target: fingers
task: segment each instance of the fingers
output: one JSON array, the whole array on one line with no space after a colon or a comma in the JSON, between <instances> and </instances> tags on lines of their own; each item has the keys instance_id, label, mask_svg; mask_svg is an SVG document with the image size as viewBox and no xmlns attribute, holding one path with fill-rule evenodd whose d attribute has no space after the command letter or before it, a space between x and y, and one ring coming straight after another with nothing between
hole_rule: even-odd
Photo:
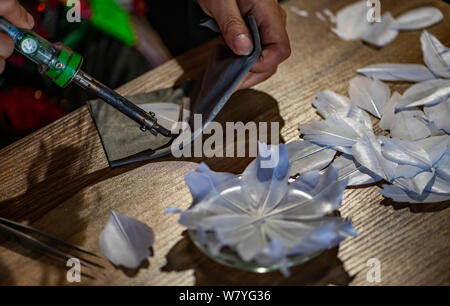
<instances>
[{"instance_id":1,"label":"fingers","mask_svg":"<svg viewBox=\"0 0 450 306\"><path fill-rule=\"evenodd\" d=\"M235 0L199 0L198 2L204 11L216 20L220 28L225 41L235 54L240 55L247 55L251 53L253 49L253 43L248 29L241 15L241 12Z\"/></svg>"},{"instance_id":2,"label":"fingers","mask_svg":"<svg viewBox=\"0 0 450 306\"><path fill-rule=\"evenodd\" d=\"M4 33L0 33L0 57L5 58L9 57L12 54L14 50L14 43L12 39L6 34Z\"/></svg>"},{"instance_id":3,"label":"fingers","mask_svg":"<svg viewBox=\"0 0 450 306\"><path fill-rule=\"evenodd\" d=\"M263 45L263 51L261 57L253 67L251 71L257 73L262 73L273 70L277 66L288 58L291 53L289 38L286 29L286 14L282 8L277 3L272 0L259 0L251 10L257 19L259 25L261 37L261 41Z\"/></svg>"},{"instance_id":4,"label":"fingers","mask_svg":"<svg viewBox=\"0 0 450 306\"><path fill-rule=\"evenodd\" d=\"M34 25L34 21L32 16L21 6L17 0L0 0L0 16L4 17L9 21L16 26L20 28L31 29ZM5 59L9 57L13 53L14 49L14 44L11 38L7 35L3 33L0 33L0 73L4 72L5 64Z\"/></svg>"},{"instance_id":5,"label":"fingers","mask_svg":"<svg viewBox=\"0 0 450 306\"><path fill-rule=\"evenodd\" d=\"M21 6L17 0L0 0L0 16L2 16L16 26L21 28L30 29L34 26L34 21L32 16L26 11L24 7Z\"/></svg>"},{"instance_id":6,"label":"fingers","mask_svg":"<svg viewBox=\"0 0 450 306\"><path fill-rule=\"evenodd\" d=\"M198 2L205 12L216 20L221 30L227 45L238 55L249 55L253 49L253 45L249 31L241 15L251 15L255 16L259 28L263 50L261 56L251 70L247 77L240 83L240 88L247 88L257 84L265 80L275 73L279 64L288 58L291 53L289 38L286 29L286 14L276 0L198 0Z\"/></svg>"},{"instance_id":7,"label":"fingers","mask_svg":"<svg viewBox=\"0 0 450 306\"><path fill-rule=\"evenodd\" d=\"M11 55L13 53L14 49L14 44L12 39L7 35L3 33L0 33L0 72L1 74L4 70L5 66L5 59Z\"/></svg>"},{"instance_id":8,"label":"fingers","mask_svg":"<svg viewBox=\"0 0 450 306\"><path fill-rule=\"evenodd\" d=\"M244 89L252 87L268 79L274 74L276 73L277 69L275 69L275 70L267 72L261 73L256 73L250 72L246 77L241 83L238 88L239 89Z\"/></svg>"}]
</instances>

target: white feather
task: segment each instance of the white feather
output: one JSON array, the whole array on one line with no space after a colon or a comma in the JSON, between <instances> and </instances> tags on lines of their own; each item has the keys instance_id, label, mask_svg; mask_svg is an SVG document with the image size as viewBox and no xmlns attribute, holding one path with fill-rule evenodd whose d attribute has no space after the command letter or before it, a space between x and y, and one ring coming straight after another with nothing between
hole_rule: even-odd
<instances>
[{"instance_id":1,"label":"white feather","mask_svg":"<svg viewBox=\"0 0 450 306\"><path fill-rule=\"evenodd\" d=\"M383 64L377 64L368 66L357 70L357 72L376 79L386 81L400 81L419 82L427 80L436 78L434 74L426 67L422 65L412 64L406 64L387 63Z\"/></svg>"},{"instance_id":2,"label":"white feather","mask_svg":"<svg viewBox=\"0 0 450 306\"><path fill-rule=\"evenodd\" d=\"M343 180L348 179L348 186L356 186L374 183L383 179L358 163L351 155L344 154L339 157L333 162L332 166L338 170L338 180Z\"/></svg>"},{"instance_id":3,"label":"white feather","mask_svg":"<svg viewBox=\"0 0 450 306\"><path fill-rule=\"evenodd\" d=\"M379 47L383 47L391 42L397 37L399 33L394 27L396 23L394 19L391 14L388 12L382 16L382 21L378 23L371 25L369 30L363 34L363 40L368 43Z\"/></svg>"},{"instance_id":4,"label":"white feather","mask_svg":"<svg viewBox=\"0 0 450 306\"><path fill-rule=\"evenodd\" d=\"M373 131L367 127L365 121L362 117L357 119L345 116L341 113L337 113L322 121L314 121L306 125L300 125L300 132L304 135L304 139L322 146L329 146L345 153L351 153L350 147L363 135L367 133L373 133ZM348 111L344 111L345 114L348 114Z\"/></svg>"},{"instance_id":5,"label":"white feather","mask_svg":"<svg viewBox=\"0 0 450 306\"><path fill-rule=\"evenodd\" d=\"M407 179L403 178L398 178L394 180L393 184L403 189L404 190L418 194L420 194L424 193L426 188L431 184L433 179L435 176L435 172L433 171L425 171L417 174L415 177Z\"/></svg>"},{"instance_id":6,"label":"white feather","mask_svg":"<svg viewBox=\"0 0 450 306\"><path fill-rule=\"evenodd\" d=\"M151 228L143 223L113 211L108 222L101 233L99 240L100 249L105 256L109 260L115 265L133 269L138 268L143 260L150 256L150 248L154 242L154 234Z\"/></svg>"},{"instance_id":7,"label":"white feather","mask_svg":"<svg viewBox=\"0 0 450 306\"><path fill-rule=\"evenodd\" d=\"M307 141L292 141L286 145L288 151L290 164L291 164L290 174L293 175L300 173L302 174L314 170L321 170L330 164L336 154L336 151L327 147L324 147L316 145Z\"/></svg>"},{"instance_id":8,"label":"white feather","mask_svg":"<svg viewBox=\"0 0 450 306\"><path fill-rule=\"evenodd\" d=\"M445 131L446 133L450 134L450 97L447 101L434 106L428 107L424 107L424 111L427 119L434 124L437 129Z\"/></svg>"},{"instance_id":9,"label":"white feather","mask_svg":"<svg viewBox=\"0 0 450 306\"><path fill-rule=\"evenodd\" d=\"M438 176L442 178L448 182L450 182L450 146L449 146L439 162L437 163L436 168L436 172Z\"/></svg>"},{"instance_id":10,"label":"white feather","mask_svg":"<svg viewBox=\"0 0 450 306\"><path fill-rule=\"evenodd\" d=\"M382 113L385 107L388 103L390 98L390 90L388 86L379 80L375 80L364 77L356 77L350 81L349 90L350 98L352 102L361 108L369 112L378 118L382 118Z\"/></svg>"},{"instance_id":11,"label":"white feather","mask_svg":"<svg viewBox=\"0 0 450 306\"><path fill-rule=\"evenodd\" d=\"M415 140L427 138L431 135L431 132L423 120L424 113L415 107L414 109L406 110L399 112L395 115L390 128L390 136L401 139Z\"/></svg>"},{"instance_id":12,"label":"white feather","mask_svg":"<svg viewBox=\"0 0 450 306\"><path fill-rule=\"evenodd\" d=\"M328 90L322 92L320 91L316 92L317 97L312 103L319 113L321 115L326 118L337 112L339 109L347 107L351 101L346 97L335 93L335 92Z\"/></svg>"},{"instance_id":13,"label":"white feather","mask_svg":"<svg viewBox=\"0 0 450 306\"><path fill-rule=\"evenodd\" d=\"M392 199L396 202L405 203L436 203L445 201L450 200L450 195L432 194L434 193L426 192L421 195L411 192L406 191L396 186L390 185L383 185L383 189L379 192L384 196Z\"/></svg>"},{"instance_id":14,"label":"white feather","mask_svg":"<svg viewBox=\"0 0 450 306\"><path fill-rule=\"evenodd\" d=\"M373 131L373 126L371 118L368 113L363 110L354 104L351 103L349 106L340 109L336 112L335 116L345 121L356 122L357 124L357 128L360 134Z\"/></svg>"},{"instance_id":15,"label":"white feather","mask_svg":"<svg viewBox=\"0 0 450 306\"><path fill-rule=\"evenodd\" d=\"M397 167L397 163L391 161L384 157L382 153L382 149L380 141L373 135L365 135L352 147L353 155L356 161L366 168L372 172L388 181L392 181L395 177L395 171Z\"/></svg>"},{"instance_id":16,"label":"white feather","mask_svg":"<svg viewBox=\"0 0 450 306\"><path fill-rule=\"evenodd\" d=\"M422 7L416 9L410 10L401 15L396 18L396 24L394 25L394 29L401 30L413 30L422 29L433 25L443 20L443 14L439 9L432 7Z\"/></svg>"},{"instance_id":17,"label":"white feather","mask_svg":"<svg viewBox=\"0 0 450 306\"><path fill-rule=\"evenodd\" d=\"M411 165L422 169L427 170L434 166L441 158L446 151L448 143L448 136L438 136L416 141L402 140L393 138L379 137L383 144L382 149L382 154L391 161L404 165Z\"/></svg>"},{"instance_id":18,"label":"white feather","mask_svg":"<svg viewBox=\"0 0 450 306\"><path fill-rule=\"evenodd\" d=\"M394 93L390 99L388 104L384 107L383 114L379 123L380 128L384 130L390 130L394 124L395 114L395 107L400 100L401 96L398 92L394 92Z\"/></svg>"},{"instance_id":19,"label":"white feather","mask_svg":"<svg viewBox=\"0 0 450 306\"><path fill-rule=\"evenodd\" d=\"M359 1L349 5L338 11L336 15L336 28L333 28L332 31L341 38L345 40L355 40L360 38L370 29L370 25L367 19L367 10L366 1Z\"/></svg>"},{"instance_id":20,"label":"white feather","mask_svg":"<svg viewBox=\"0 0 450 306\"><path fill-rule=\"evenodd\" d=\"M424 31L421 36L421 40L422 48L424 56L424 60L426 64L433 73L441 77L449 79L450 77L450 49L442 44L437 38L428 32Z\"/></svg>"},{"instance_id":21,"label":"white feather","mask_svg":"<svg viewBox=\"0 0 450 306\"><path fill-rule=\"evenodd\" d=\"M419 106L431 106L436 105L445 101L450 97L450 80L440 79L434 79L415 84L407 89L403 95L396 108L398 110L408 109Z\"/></svg>"}]
</instances>

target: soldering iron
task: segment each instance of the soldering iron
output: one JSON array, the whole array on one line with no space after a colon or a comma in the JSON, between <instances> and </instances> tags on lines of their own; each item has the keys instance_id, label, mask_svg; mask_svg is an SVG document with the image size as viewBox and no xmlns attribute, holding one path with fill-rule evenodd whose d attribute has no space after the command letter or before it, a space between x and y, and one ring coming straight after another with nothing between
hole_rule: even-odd
<instances>
[{"instance_id":1,"label":"soldering iron","mask_svg":"<svg viewBox=\"0 0 450 306\"><path fill-rule=\"evenodd\" d=\"M170 131L159 125L154 113L145 111L116 92L81 70L83 57L66 46L60 43L52 44L32 31L20 29L16 27L0 16L0 29L8 34L14 41L16 50L37 64L41 73L51 79L54 83L63 88L72 82L83 88L91 91L98 97L140 125L142 131L150 131L153 135L161 134L167 137L171 137Z\"/></svg>"}]
</instances>

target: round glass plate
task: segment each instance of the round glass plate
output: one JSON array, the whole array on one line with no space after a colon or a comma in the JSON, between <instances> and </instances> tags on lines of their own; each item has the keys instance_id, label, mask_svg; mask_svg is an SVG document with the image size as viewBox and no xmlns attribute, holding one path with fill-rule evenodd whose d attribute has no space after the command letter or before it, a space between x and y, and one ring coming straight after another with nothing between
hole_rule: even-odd
<instances>
[{"instance_id":1,"label":"round glass plate","mask_svg":"<svg viewBox=\"0 0 450 306\"><path fill-rule=\"evenodd\" d=\"M242 260L234 251L228 250L220 252L217 256L211 253L206 247L199 243L196 239L196 230L188 230L189 236L193 242L195 246L201 250L201 252L211 259L217 262L226 266L252 272L261 273L267 273L279 270L281 265L277 264L272 264L265 266L260 264L255 261L247 262ZM303 254L295 256L288 257L287 268L290 268L299 265L308 261L318 256L322 251L309 254Z\"/></svg>"}]
</instances>

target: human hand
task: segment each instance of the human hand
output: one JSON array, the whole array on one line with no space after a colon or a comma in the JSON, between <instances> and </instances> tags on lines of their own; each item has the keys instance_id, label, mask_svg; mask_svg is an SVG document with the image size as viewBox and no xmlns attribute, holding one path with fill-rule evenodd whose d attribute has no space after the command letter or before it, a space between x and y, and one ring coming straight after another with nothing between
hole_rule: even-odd
<instances>
[{"instance_id":1,"label":"human hand","mask_svg":"<svg viewBox=\"0 0 450 306\"><path fill-rule=\"evenodd\" d=\"M267 79L277 71L278 65L289 57L291 52L289 40L286 28L286 14L276 0L198 0L199 4L206 14L215 19L221 29L225 42L233 51L236 55L248 55L253 49L253 45L250 33L242 17L246 15L253 15L256 19L259 28L263 50L261 56L240 85L240 88L249 88Z\"/></svg>"},{"instance_id":2,"label":"human hand","mask_svg":"<svg viewBox=\"0 0 450 306\"><path fill-rule=\"evenodd\" d=\"M34 21L32 16L21 6L17 0L0 0L0 15L19 28L30 29L34 26ZM0 73L4 72L5 64L5 60L13 53L14 49L14 41L6 34L0 31Z\"/></svg>"}]
</instances>

